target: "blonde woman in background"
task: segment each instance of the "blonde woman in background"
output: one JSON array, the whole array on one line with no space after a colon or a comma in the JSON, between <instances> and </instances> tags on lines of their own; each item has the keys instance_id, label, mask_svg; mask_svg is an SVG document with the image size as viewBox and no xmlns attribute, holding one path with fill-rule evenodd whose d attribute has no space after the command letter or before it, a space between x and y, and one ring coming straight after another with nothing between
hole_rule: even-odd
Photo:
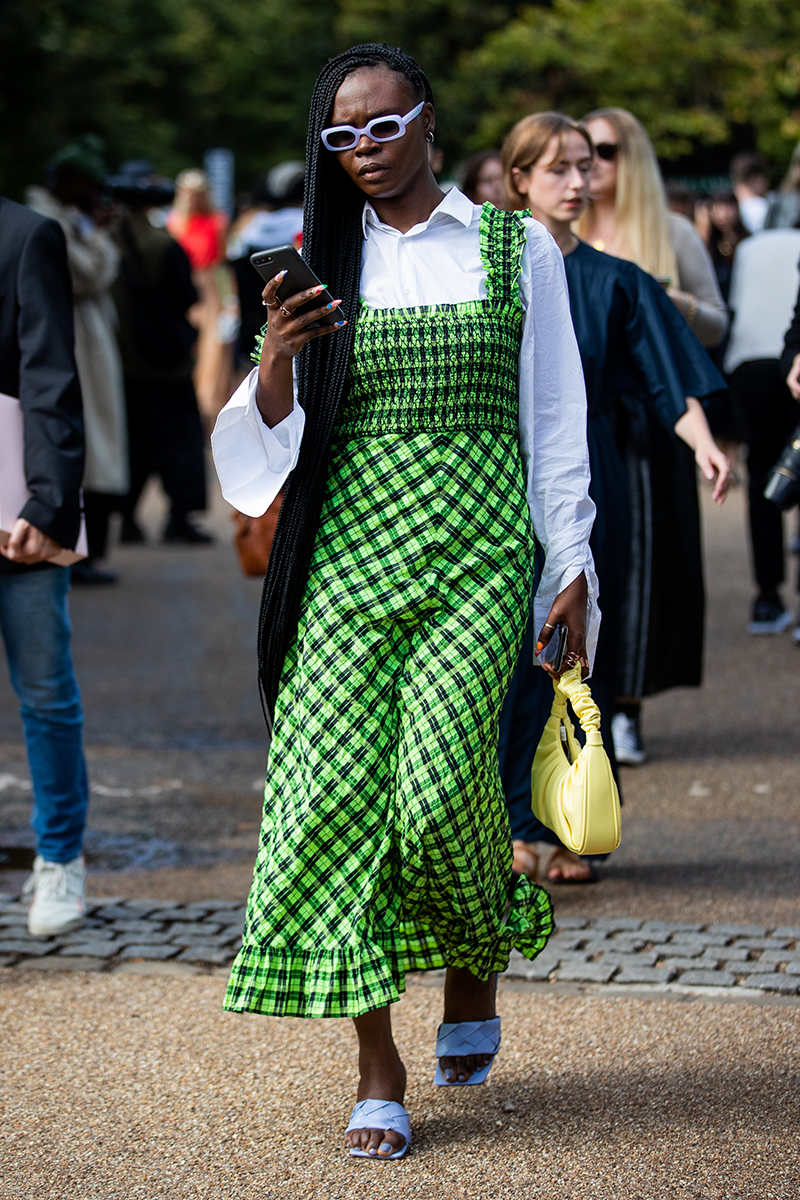
<instances>
[{"instance_id":1,"label":"blonde woman in background","mask_svg":"<svg viewBox=\"0 0 800 1200\"><path fill-rule=\"evenodd\" d=\"M226 216L214 209L209 180L203 171L192 169L182 172L177 178L174 204L167 221L168 232L180 243L190 260L194 283L201 299L188 316L198 330L197 357L194 375L194 384L199 407L207 433L212 428L218 414L228 399L232 383L232 346L222 342L218 333L219 319L232 288L226 276L220 277L219 269L226 259L225 231L227 224Z\"/></svg>"},{"instance_id":2,"label":"blonde woman in background","mask_svg":"<svg viewBox=\"0 0 800 1200\"><path fill-rule=\"evenodd\" d=\"M617 761L639 766L646 758L640 727L641 698L678 686L699 686L702 680L704 597L694 462L690 452L642 410L617 435L627 470L632 522L629 571L621 644L618 702L612 725ZM707 247L688 219L667 209L665 192L653 147L641 123L625 109L611 108L592 111L584 120L595 149L590 180L590 203L575 224L575 233L592 247L636 264L662 283L671 299L703 346L716 347L727 333L728 317Z\"/></svg>"},{"instance_id":3,"label":"blonde woman in background","mask_svg":"<svg viewBox=\"0 0 800 1200\"><path fill-rule=\"evenodd\" d=\"M701 237L685 217L667 210L664 188L653 147L642 125L630 112L617 108L595 110L584 119L596 148L590 184L590 204L576 225L577 236L595 248L632 262L666 284L667 292L702 344L708 347L719 345L728 327L728 314L718 287L711 259Z\"/></svg>"}]
</instances>

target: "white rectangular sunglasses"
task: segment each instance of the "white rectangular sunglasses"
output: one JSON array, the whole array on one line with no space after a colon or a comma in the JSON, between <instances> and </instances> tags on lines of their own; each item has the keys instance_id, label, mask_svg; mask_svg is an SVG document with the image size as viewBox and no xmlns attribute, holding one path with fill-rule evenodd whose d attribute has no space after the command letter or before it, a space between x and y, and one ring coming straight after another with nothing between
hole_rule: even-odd
<instances>
[{"instance_id":1,"label":"white rectangular sunglasses","mask_svg":"<svg viewBox=\"0 0 800 1200\"><path fill-rule=\"evenodd\" d=\"M386 142L400 138L404 135L407 125L419 115L425 104L424 100L404 116L396 115L380 116L370 120L364 128L358 128L348 125L343 125L327 128L321 132L322 142L328 150L338 152L355 148L364 134L376 142Z\"/></svg>"}]
</instances>

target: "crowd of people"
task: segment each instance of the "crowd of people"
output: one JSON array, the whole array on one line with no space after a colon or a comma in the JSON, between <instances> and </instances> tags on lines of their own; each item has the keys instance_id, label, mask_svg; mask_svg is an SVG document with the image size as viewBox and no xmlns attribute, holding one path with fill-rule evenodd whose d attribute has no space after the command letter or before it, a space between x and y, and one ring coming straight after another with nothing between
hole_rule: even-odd
<instances>
[{"instance_id":1,"label":"crowd of people","mask_svg":"<svg viewBox=\"0 0 800 1200\"><path fill-rule=\"evenodd\" d=\"M63 148L48 165L44 186L30 187L27 198L31 210L58 223L64 234L74 300L75 354L83 404L86 456L82 495L89 555L72 568L72 582L89 585L114 583L117 575L106 568L111 514L122 514L121 539L125 543L145 540L134 513L149 476L158 474L171 505L163 536L166 542L204 543L213 540L191 518L206 506L204 442L194 385L202 363L195 349L205 313L197 294L206 281L201 268L190 265L196 244L187 236L183 245L147 218L173 199L174 187L154 178L147 162L126 163L117 177L109 178L99 139L89 135ZM180 213L180 188L175 211Z\"/></svg>"},{"instance_id":2,"label":"crowd of people","mask_svg":"<svg viewBox=\"0 0 800 1200\"><path fill-rule=\"evenodd\" d=\"M2 392L19 398L25 414L25 463L30 496L0 557L0 624L23 717L33 780L38 853L32 881L31 932L63 931L80 923L85 875L80 846L88 799L79 696L70 657L66 570L46 561L78 540L81 485L89 556L71 568L75 582L105 583L110 517L119 513L123 542L145 540L136 510L149 477L158 475L171 505L163 540L200 545L211 540L193 517L206 507L204 443L210 433L223 496L253 519L284 495L264 584L259 629L259 678L271 739L262 835L242 948L233 967L225 1007L280 1015L353 1016L359 1038L361 1083L345 1141L352 1156L402 1157L411 1141L404 1071L392 1039L390 1011L407 971L447 967L437 1084L482 1083L500 1043L494 987L513 947L534 958L553 930L552 900L540 883L538 846L551 843L546 880L582 884L597 878L594 860L573 854L531 814L531 765L553 702L552 671L534 664L561 623L567 627L567 664L589 677L613 771L646 761L640 711L648 695L702 682L704 599L697 473L720 505L745 460L755 594L750 634L786 631L784 518L763 489L800 415L800 149L776 192L757 153L733 158L730 189L697 196L683 183L665 187L647 131L630 111L606 107L577 120L559 113L529 113L509 131L501 150L483 150L463 164L459 186L441 186L432 89L419 64L401 52L374 44L352 48L322 69L311 102L308 158L271 169L230 217L217 211L203 171L187 170L173 184L134 161L109 178L98 141L87 136L56 155L26 208L0 201L0 272L15 285L0 299ZM251 269L250 254L281 244L295 245L324 284L286 296ZM38 654L31 653L24 615L36 592Z\"/></svg>"},{"instance_id":3,"label":"crowd of people","mask_svg":"<svg viewBox=\"0 0 800 1200\"><path fill-rule=\"evenodd\" d=\"M216 417L247 367L261 324L260 287L248 259L252 251L281 241L301 241L303 164L285 163L269 172L242 202L235 222L215 209L208 179L201 170L186 170L173 182L156 176L147 160L125 162L117 174L109 177L100 140L90 134L63 148L49 163L44 184L28 188L27 203L34 212L58 222L64 232L74 301L75 353L83 400L86 453L82 498L89 555L71 569L76 584L109 584L118 578L107 566L110 523L115 512L120 516L119 540L124 544L143 543L146 536L135 514L148 479L158 476L171 507L162 535L164 542L204 545L214 540L193 517L205 510L207 493L204 448Z\"/></svg>"},{"instance_id":4,"label":"crowd of people","mask_svg":"<svg viewBox=\"0 0 800 1200\"><path fill-rule=\"evenodd\" d=\"M559 214L579 240L565 258L573 321L585 368L593 500L597 506L592 545L600 569L604 646L612 647L612 695L605 696L604 654L595 665L592 690L603 702L605 743L618 762L637 767L647 759L641 728L642 698L675 686L699 686L702 676L704 606L698 508L691 456L667 433L671 370L663 363L676 360L674 315L663 308L664 295L684 319L683 341L698 373L678 372L688 404L701 399L718 449L747 473L750 546L756 594L747 628L752 635L779 634L793 626L793 639L800 645L800 611L795 620L779 590L785 579L786 557L783 514L764 494L766 483L800 416L795 402L800 394L790 326L800 284L800 144L778 189L770 192L768 165L759 153L739 153L730 161L730 187L704 194L678 182L663 182L647 134L632 114L614 109L589 113L584 120L594 146L587 188L574 173L574 194ZM540 691L538 716L532 687L521 692L515 676L501 722L501 759L519 869L538 868L537 843L555 840L533 817L526 801L535 740L521 759L504 761L507 739L526 726L540 733L550 707L540 672L532 672ZM461 185L474 202L529 207L559 240L558 222L529 189L519 201L507 161L511 147L541 125L540 115L518 125L501 151L482 150L465 163ZM591 263L590 248L604 253L603 270L622 259L643 269L631 278L648 291L635 302L599 298L588 280L574 278ZM558 846L546 869L549 880L590 881L594 869ZM674 343L666 347L633 346L634 338L663 327L665 318ZM663 287L659 320L648 329L643 312L653 300L652 279ZM622 459L616 492L622 502L605 517L612 492L610 468L617 465ZM608 325L601 338L589 336L588 325L601 312ZM594 440L604 433L610 445L604 454ZM526 161L525 168L540 188L540 177ZM616 571L604 562L608 553L616 557ZM630 324L611 327L612 315ZM677 397L676 415L684 410L683 396Z\"/></svg>"}]
</instances>

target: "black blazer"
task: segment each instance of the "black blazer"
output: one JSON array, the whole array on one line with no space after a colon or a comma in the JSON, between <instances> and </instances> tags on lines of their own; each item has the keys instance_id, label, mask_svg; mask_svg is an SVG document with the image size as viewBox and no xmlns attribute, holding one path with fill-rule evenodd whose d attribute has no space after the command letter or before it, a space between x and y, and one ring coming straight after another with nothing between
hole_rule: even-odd
<instances>
[{"instance_id":1,"label":"black blazer","mask_svg":"<svg viewBox=\"0 0 800 1200\"><path fill-rule=\"evenodd\" d=\"M800 291L799 291L792 321L785 335L784 346L780 361L781 376L785 380L791 369L794 359L800 352Z\"/></svg>"},{"instance_id":2,"label":"black blazer","mask_svg":"<svg viewBox=\"0 0 800 1200\"><path fill-rule=\"evenodd\" d=\"M26 480L32 495L19 515L66 548L75 548L80 522L79 491L84 469L84 438L81 394L75 359L72 290L64 234L58 223L0 196L0 392L19 398L23 409ZM0 574L24 569L0 556Z\"/></svg>"}]
</instances>

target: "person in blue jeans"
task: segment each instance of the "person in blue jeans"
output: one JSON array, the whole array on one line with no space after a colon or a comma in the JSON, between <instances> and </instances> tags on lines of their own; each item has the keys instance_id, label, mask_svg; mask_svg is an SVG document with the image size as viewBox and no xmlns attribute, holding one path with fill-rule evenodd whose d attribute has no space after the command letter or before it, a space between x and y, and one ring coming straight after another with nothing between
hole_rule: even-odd
<instances>
[{"instance_id":1,"label":"person in blue jeans","mask_svg":"<svg viewBox=\"0 0 800 1200\"><path fill-rule=\"evenodd\" d=\"M58 224L0 196L0 394L20 400L23 415L24 467L29 497L19 514L0 513L0 526L8 535L0 549L0 631L7 656L11 681L20 703L34 796L32 824L38 838L34 873L24 887L33 896L27 925L33 935L52 935L78 927L84 920L85 869L82 842L88 804L88 780L82 742L83 713L71 658L68 606L69 570L47 562L63 548L75 547L80 527L80 485L85 464L81 394L75 362L71 286L64 235Z\"/></svg>"}]
</instances>

